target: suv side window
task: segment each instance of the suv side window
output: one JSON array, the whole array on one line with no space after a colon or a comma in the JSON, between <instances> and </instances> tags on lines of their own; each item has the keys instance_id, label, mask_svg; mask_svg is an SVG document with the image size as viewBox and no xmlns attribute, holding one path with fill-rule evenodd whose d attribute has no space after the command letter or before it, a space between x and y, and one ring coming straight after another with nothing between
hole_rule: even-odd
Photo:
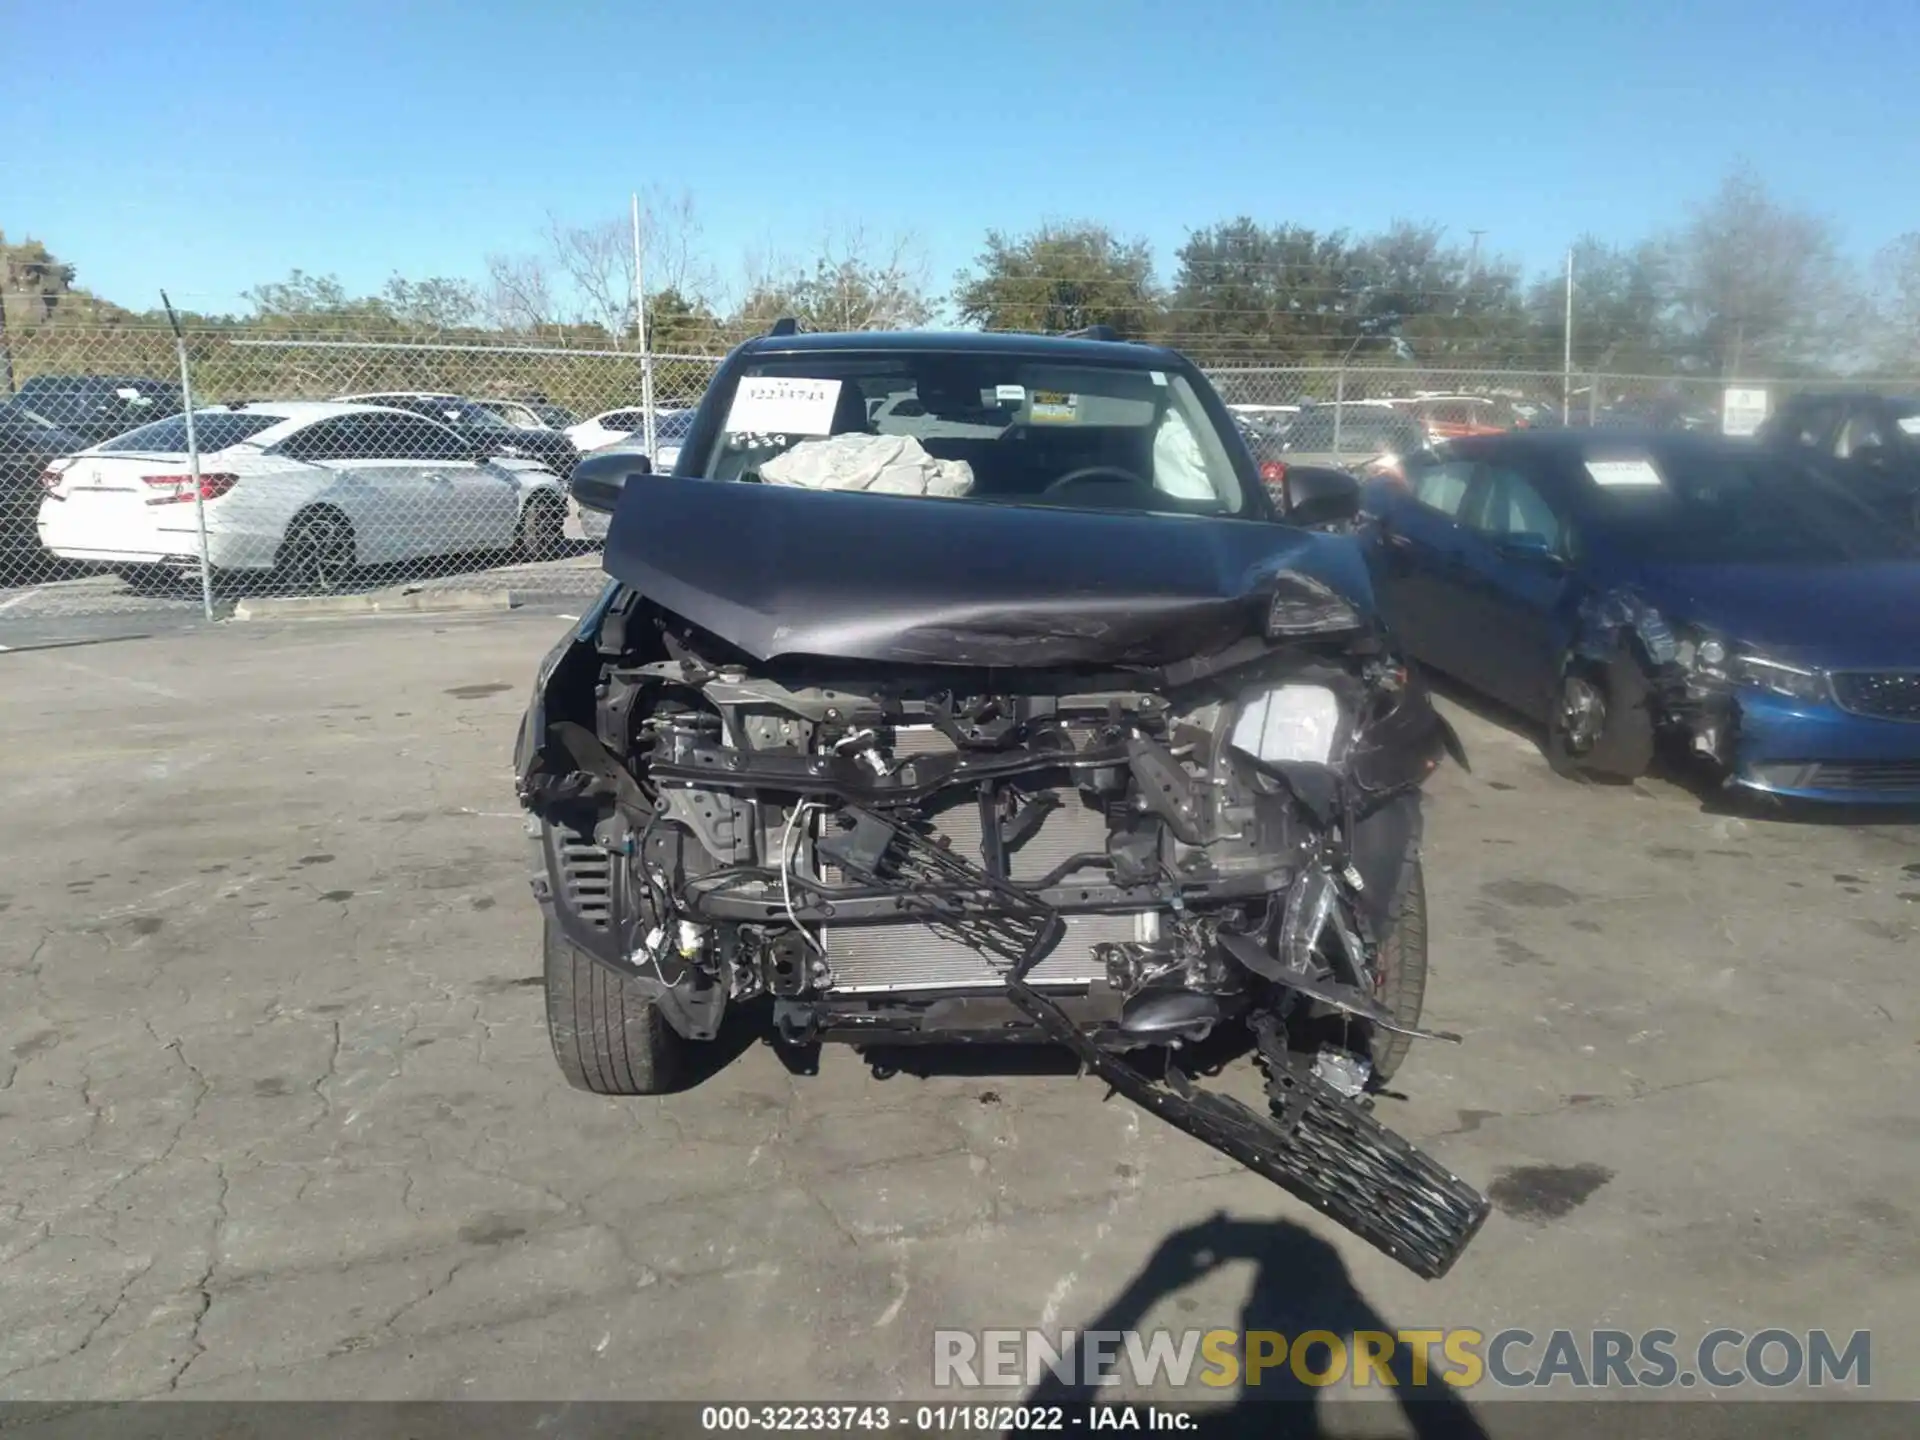
<instances>
[{"instance_id":1,"label":"suv side window","mask_svg":"<svg viewBox=\"0 0 1920 1440\"><path fill-rule=\"evenodd\" d=\"M1826 450L1832 448L1837 424L1841 416L1841 407L1836 401L1804 401L1781 415L1778 436L1784 443Z\"/></svg>"},{"instance_id":2,"label":"suv side window","mask_svg":"<svg viewBox=\"0 0 1920 1440\"><path fill-rule=\"evenodd\" d=\"M1870 406L1854 410L1847 420L1834 449L1838 458L1849 458L1861 449L1886 445L1886 439L1880 418Z\"/></svg>"}]
</instances>

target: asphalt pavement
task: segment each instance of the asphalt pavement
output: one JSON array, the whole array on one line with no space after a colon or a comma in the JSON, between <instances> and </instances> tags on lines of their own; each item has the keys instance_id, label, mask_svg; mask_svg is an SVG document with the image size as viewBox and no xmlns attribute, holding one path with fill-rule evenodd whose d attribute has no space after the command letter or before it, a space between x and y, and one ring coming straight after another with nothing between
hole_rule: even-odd
<instances>
[{"instance_id":1,"label":"asphalt pavement","mask_svg":"<svg viewBox=\"0 0 1920 1440\"><path fill-rule=\"evenodd\" d=\"M1912 973L1920 922L1920 827L1824 824L1725 814L1674 782L1582 787L1553 777L1523 733L1455 707L1474 769L1440 772L1429 805L1433 964L1428 1020L1466 1043L1418 1045L1380 1114L1497 1198L1496 1214L1451 1275L1425 1284L1223 1157L1075 1075L951 1058L891 1073L830 1048L816 1077L795 1076L747 1036L697 1089L657 1100L601 1100L566 1089L548 1051L509 751L536 663L564 623L545 613L205 625L134 641L0 654L0 796L0 1397L929 1398L935 1329L1099 1324L1443 1327L1872 1330L1875 1391L1920 1399L1920 1123L1913 1106L1920 1013Z\"/></svg>"}]
</instances>

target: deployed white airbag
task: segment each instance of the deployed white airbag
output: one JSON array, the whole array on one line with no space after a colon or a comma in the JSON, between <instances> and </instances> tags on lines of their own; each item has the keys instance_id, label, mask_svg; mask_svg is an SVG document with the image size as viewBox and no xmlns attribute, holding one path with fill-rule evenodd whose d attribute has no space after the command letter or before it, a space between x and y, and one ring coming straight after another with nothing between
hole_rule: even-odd
<instances>
[{"instance_id":1,"label":"deployed white airbag","mask_svg":"<svg viewBox=\"0 0 1920 1440\"><path fill-rule=\"evenodd\" d=\"M858 490L880 493L950 497L967 494L973 486L972 468L963 461L935 459L914 436L850 434L803 441L760 465L759 474L766 483L825 490Z\"/></svg>"}]
</instances>

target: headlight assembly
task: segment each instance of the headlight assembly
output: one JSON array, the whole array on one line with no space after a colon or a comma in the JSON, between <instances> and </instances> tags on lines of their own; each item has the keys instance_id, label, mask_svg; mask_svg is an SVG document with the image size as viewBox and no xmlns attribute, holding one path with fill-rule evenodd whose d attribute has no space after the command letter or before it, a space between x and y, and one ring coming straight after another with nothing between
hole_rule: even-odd
<instances>
[{"instance_id":1,"label":"headlight assembly","mask_svg":"<svg viewBox=\"0 0 1920 1440\"><path fill-rule=\"evenodd\" d=\"M1678 659L1695 677L1739 688L1753 688L1814 704L1829 699L1828 679L1822 670L1792 664L1764 655L1751 647L1729 643L1711 632L1695 631L1679 644Z\"/></svg>"},{"instance_id":2,"label":"headlight assembly","mask_svg":"<svg viewBox=\"0 0 1920 1440\"><path fill-rule=\"evenodd\" d=\"M1734 683L1766 690L1791 698L1811 702L1820 702L1828 698L1827 680L1824 672L1792 665L1749 652L1734 655L1729 663L1729 672Z\"/></svg>"},{"instance_id":3,"label":"headlight assembly","mask_svg":"<svg viewBox=\"0 0 1920 1440\"><path fill-rule=\"evenodd\" d=\"M1278 577L1265 620L1265 632L1268 639L1342 633L1361 629L1362 621L1355 607L1323 582L1295 571L1284 571Z\"/></svg>"},{"instance_id":4,"label":"headlight assembly","mask_svg":"<svg viewBox=\"0 0 1920 1440\"><path fill-rule=\"evenodd\" d=\"M1286 684L1248 697L1231 733L1230 744L1243 753L1266 764L1306 763L1329 764L1342 737L1342 716L1338 698L1329 687L1309 684Z\"/></svg>"}]
</instances>

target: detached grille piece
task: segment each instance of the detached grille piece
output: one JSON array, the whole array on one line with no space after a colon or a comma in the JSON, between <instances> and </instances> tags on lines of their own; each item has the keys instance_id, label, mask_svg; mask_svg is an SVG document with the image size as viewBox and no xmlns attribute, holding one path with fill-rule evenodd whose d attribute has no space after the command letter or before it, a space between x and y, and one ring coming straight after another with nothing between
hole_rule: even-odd
<instances>
[{"instance_id":1,"label":"detached grille piece","mask_svg":"<svg viewBox=\"0 0 1920 1440\"><path fill-rule=\"evenodd\" d=\"M1831 679L1835 699L1842 709L1861 716L1920 723L1920 671L1840 671L1833 673Z\"/></svg>"}]
</instances>

